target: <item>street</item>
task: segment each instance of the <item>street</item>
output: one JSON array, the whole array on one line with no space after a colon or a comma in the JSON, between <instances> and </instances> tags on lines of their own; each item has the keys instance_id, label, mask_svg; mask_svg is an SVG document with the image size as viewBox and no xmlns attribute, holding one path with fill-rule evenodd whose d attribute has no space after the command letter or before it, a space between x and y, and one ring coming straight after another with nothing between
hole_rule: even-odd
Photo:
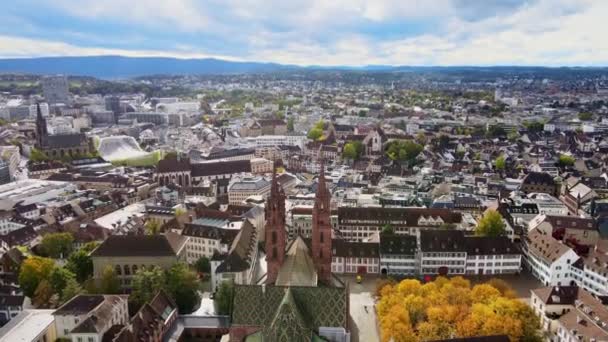
<instances>
[{"instance_id":1,"label":"street","mask_svg":"<svg viewBox=\"0 0 608 342\"><path fill-rule=\"evenodd\" d=\"M355 342L359 341L364 342L375 342L380 341L377 323L377 318L375 312L375 305L373 297L378 277L366 276L361 284L357 284L355 280L355 276L340 276L342 280L349 283L350 287L350 315L352 320L350 328L351 330L351 341Z\"/></svg>"}]
</instances>

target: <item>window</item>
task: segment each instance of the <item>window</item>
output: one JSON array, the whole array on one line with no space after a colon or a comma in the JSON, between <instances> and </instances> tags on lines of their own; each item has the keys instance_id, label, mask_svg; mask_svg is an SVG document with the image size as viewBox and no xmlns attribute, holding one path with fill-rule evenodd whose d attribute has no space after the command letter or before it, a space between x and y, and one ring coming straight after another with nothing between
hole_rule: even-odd
<instances>
[{"instance_id":1,"label":"window","mask_svg":"<svg viewBox=\"0 0 608 342\"><path fill-rule=\"evenodd\" d=\"M130 275L130 269L128 265L124 265L124 275Z\"/></svg>"},{"instance_id":2,"label":"window","mask_svg":"<svg viewBox=\"0 0 608 342\"><path fill-rule=\"evenodd\" d=\"M118 265L115 266L115 271L117 275L121 275L121 267Z\"/></svg>"},{"instance_id":3,"label":"window","mask_svg":"<svg viewBox=\"0 0 608 342\"><path fill-rule=\"evenodd\" d=\"M94 342L94 338L92 337L88 337L87 340L89 342Z\"/></svg>"}]
</instances>

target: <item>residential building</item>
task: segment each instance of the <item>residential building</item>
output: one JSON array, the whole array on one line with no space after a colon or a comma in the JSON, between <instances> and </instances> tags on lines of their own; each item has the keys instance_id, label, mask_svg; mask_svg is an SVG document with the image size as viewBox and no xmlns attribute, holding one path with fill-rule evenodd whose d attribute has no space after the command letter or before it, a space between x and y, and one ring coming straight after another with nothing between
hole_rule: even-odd
<instances>
[{"instance_id":1,"label":"residential building","mask_svg":"<svg viewBox=\"0 0 608 342\"><path fill-rule=\"evenodd\" d=\"M565 285L570 285L570 266L579 259L578 255L569 247L543 231L536 229L529 231L523 245L523 251L526 256L525 261L526 265L533 275L546 286Z\"/></svg>"},{"instance_id":2,"label":"residential building","mask_svg":"<svg viewBox=\"0 0 608 342\"><path fill-rule=\"evenodd\" d=\"M127 323L129 319L127 295L95 295L81 294L74 297L54 311L56 329L58 338L64 338L71 339L72 342L101 342L105 333L113 326Z\"/></svg>"},{"instance_id":3,"label":"residential building","mask_svg":"<svg viewBox=\"0 0 608 342\"><path fill-rule=\"evenodd\" d=\"M380 273L384 275L401 276L412 276L419 273L417 241L416 236L407 235L387 234L379 233L380 264Z\"/></svg>"}]
</instances>

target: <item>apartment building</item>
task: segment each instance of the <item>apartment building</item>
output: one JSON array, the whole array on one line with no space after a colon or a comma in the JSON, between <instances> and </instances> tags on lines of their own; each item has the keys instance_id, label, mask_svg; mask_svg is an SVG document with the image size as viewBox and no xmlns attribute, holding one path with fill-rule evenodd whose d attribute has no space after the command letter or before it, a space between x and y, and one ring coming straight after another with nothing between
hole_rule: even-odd
<instances>
[{"instance_id":1,"label":"apartment building","mask_svg":"<svg viewBox=\"0 0 608 342\"><path fill-rule=\"evenodd\" d=\"M571 280L570 273L571 265L579 259L578 255L569 247L561 242L555 239L550 235L538 229L530 230L523 245L524 253L526 256L526 265L534 276L547 286L562 285L569 285Z\"/></svg>"},{"instance_id":2,"label":"apartment building","mask_svg":"<svg viewBox=\"0 0 608 342\"><path fill-rule=\"evenodd\" d=\"M381 232L384 227L389 226L393 228L395 234L402 235L410 235L417 236L423 231L430 230L434 230L447 225L459 227L462 222L462 215L447 209L411 208L356 207L355 207L338 207L338 228L343 237L348 240L361 241L373 234Z\"/></svg>"},{"instance_id":3,"label":"apartment building","mask_svg":"<svg viewBox=\"0 0 608 342\"><path fill-rule=\"evenodd\" d=\"M333 273L368 274L378 274L380 270L380 256L378 243L345 241L340 239L334 239L332 242L332 261L331 268Z\"/></svg>"},{"instance_id":4,"label":"apartment building","mask_svg":"<svg viewBox=\"0 0 608 342\"><path fill-rule=\"evenodd\" d=\"M390 234L379 234L380 264L380 273L384 275L409 276L419 273L419 268L417 256L417 239L415 236Z\"/></svg>"}]
</instances>

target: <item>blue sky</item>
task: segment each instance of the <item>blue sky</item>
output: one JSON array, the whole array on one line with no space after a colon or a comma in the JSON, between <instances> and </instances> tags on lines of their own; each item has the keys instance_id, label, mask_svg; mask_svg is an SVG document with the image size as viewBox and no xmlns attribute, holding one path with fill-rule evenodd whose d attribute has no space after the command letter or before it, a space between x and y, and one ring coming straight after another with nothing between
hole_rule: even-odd
<instances>
[{"instance_id":1,"label":"blue sky","mask_svg":"<svg viewBox=\"0 0 608 342\"><path fill-rule=\"evenodd\" d=\"M129 0L17 0L4 3L0 15L0 57L74 56L110 54L132 56L169 56L181 58L207 57L304 65L549 65L608 65L608 40L604 37L607 31L608 1L604 0L284 0Z\"/></svg>"}]
</instances>

